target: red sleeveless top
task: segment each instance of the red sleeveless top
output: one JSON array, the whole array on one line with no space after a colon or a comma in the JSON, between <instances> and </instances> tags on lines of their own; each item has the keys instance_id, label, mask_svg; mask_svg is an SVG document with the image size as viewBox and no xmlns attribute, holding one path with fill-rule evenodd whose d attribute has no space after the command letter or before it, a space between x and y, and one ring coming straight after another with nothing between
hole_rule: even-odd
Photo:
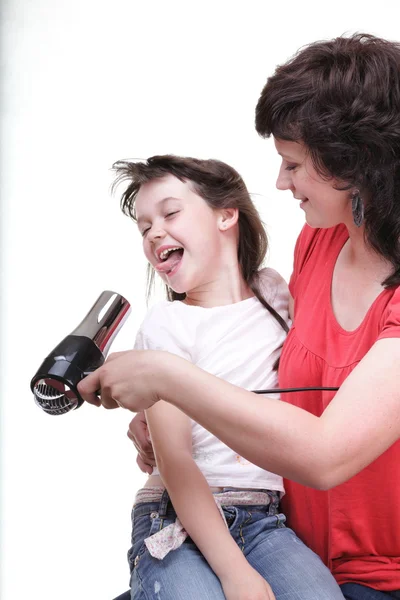
<instances>
[{"instance_id":1,"label":"red sleeveless top","mask_svg":"<svg viewBox=\"0 0 400 600\"><path fill-rule=\"evenodd\" d=\"M283 507L288 519L288 525L293 528L300 538L317 553L332 571L339 584L347 582L356 582L381 590L400 590L400 440L370 465L347 482L327 491L319 491L285 480L286 495L283 500ZM281 387L317 386L338 387L376 341L381 338L400 337L400 287L382 291L372 305L360 326L351 332L342 329L336 320L331 305L331 286L333 271L339 252L348 238L348 232L343 225L328 229L313 229L305 225L296 244L294 270L289 287L295 302L295 314L294 323L284 344L279 367L279 383ZM302 392L282 395L282 399L319 416L334 396L334 392Z\"/></svg>"}]
</instances>

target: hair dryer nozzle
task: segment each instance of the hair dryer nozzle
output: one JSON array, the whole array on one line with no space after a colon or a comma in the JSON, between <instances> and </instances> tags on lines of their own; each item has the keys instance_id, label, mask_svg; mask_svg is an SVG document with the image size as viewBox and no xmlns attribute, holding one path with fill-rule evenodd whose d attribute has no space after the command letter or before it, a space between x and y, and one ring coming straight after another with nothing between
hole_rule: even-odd
<instances>
[{"instance_id":1,"label":"hair dryer nozzle","mask_svg":"<svg viewBox=\"0 0 400 600\"><path fill-rule=\"evenodd\" d=\"M130 304L123 296L106 290L99 297L80 325L55 348L46 358L31 381L31 388L36 402L46 413L55 415L63 414L79 407L84 402L77 390L78 383L90 372L94 371L103 364L109 349L118 332L124 323L130 312Z\"/></svg>"}]
</instances>

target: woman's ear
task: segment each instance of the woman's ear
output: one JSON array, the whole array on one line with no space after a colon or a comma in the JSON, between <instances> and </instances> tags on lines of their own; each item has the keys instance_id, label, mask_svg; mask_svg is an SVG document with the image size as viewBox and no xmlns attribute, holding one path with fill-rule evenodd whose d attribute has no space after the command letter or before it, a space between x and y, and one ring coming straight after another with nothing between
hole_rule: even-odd
<instances>
[{"instance_id":1,"label":"woman's ear","mask_svg":"<svg viewBox=\"0 0 400 600\"><path fill-rule=\"evenodd\" d=\"M218 220L218 228L223 231L227 230L231 228L237 224L239 216L239 210L236 208L226 208L220 210L220 214Z\"/></svg>"}]
</instances>

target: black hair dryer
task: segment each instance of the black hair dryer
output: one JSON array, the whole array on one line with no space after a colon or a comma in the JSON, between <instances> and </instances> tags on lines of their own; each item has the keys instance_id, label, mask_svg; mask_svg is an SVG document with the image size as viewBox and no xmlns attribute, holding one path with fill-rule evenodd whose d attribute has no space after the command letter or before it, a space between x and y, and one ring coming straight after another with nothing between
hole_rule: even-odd
<instances>
[{"instance_id":1,"label":"black hair dryer","mask_svg":"<svg viewBox=\"0 0 400 600\"><path fill-rule=\"evenodd\" d=\"M103 364L112 343L130 312L130 304L124 297L111 291L104 291L99 297L84 319L73 332L62 340L47 357L31 380L31 388L37 405L47 413L53 415L58 415L66 413L81 406L83 401L77 390L77 385L83 378Z\"/></svg>"}]
</instances>

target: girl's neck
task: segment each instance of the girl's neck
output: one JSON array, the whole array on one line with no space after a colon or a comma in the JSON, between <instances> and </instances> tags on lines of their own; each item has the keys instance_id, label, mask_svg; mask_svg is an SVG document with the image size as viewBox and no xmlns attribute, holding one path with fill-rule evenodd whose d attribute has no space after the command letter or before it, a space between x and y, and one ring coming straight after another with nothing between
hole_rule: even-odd
<instances>
[{"instance_id":1,"label":"girl's neck","mask_svg":"<svg viewBox=\"0 0 400 600\"><path fill-rule=\"evenodd\" d=\"M184 303L190 305L208 308L233 304L254 296L252 290L244 280L240 270L239 265L235 268L229 268L203 284L187 292Z\"/></svg>"}]
</instances>

